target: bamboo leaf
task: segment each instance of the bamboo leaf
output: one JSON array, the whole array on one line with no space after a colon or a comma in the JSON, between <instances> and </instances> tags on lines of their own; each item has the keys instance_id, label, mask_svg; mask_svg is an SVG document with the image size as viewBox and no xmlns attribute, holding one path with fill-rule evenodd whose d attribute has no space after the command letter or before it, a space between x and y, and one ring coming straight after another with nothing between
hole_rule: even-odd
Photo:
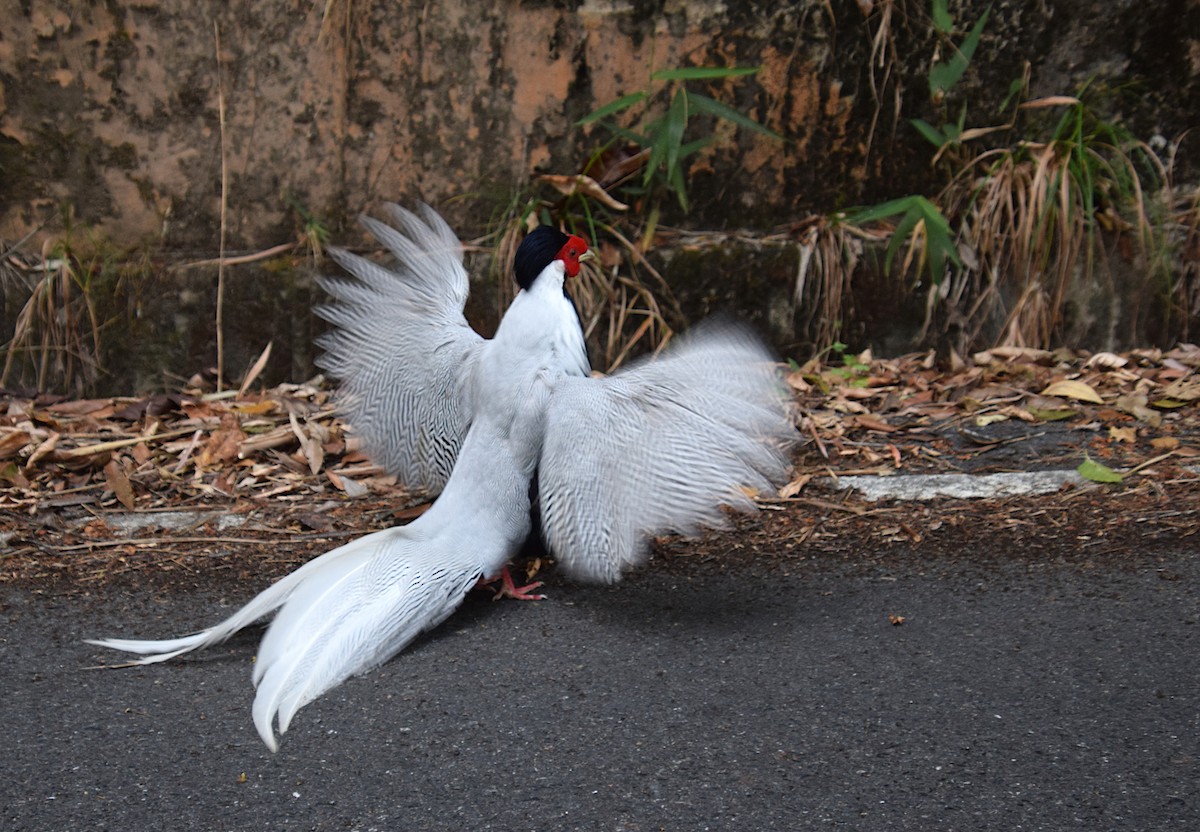
<instances>
[{"instance_id":1,"label":"bamboo leaf","mask_svg":"<svg viewBox=\"0 0 1200 832\"><path fill-rule=\"evenodd\" d=\"M648 97L647 91L639 91L621 97L603 106L576 122L576 126L583 126L607 117L640 102Z\"/></svg>"},{"instance_id":2,"label":"bamboo leaf","mask_svg":"<svg viewBox=\"0 0 1200 832\"><path fill-rule=\"evenodd\" d=\"M651 74L651 79L657 81L682 80L697 80L744 76L754 74L760 71L761 67L734 67L730 68L714 67L683 67L658 71Z\"/></svg>"},{"instance_id":3,"label":"bamboo leaf","mask_svg":"<svg viewBox=\"0 0 1200 832\"><path fill-rule=\"evenodd\" d=\"M673 188L679 164L679 154L688 119L688 95L682 86L675 91L667 118L665 131L666 137L666 165L669 182Z\"/></svg>"},{"instance_id":4,"label":"bamboo leaf","mask_svg":"<svg viewBox=\"0 0 1200 832\"><path fill-rule=\"evenodd\" d=\"M954 55L947 61L933 65L928 74L931 94L945 93L959 81L966 70L981 38L983 28L990 14L990 5L959 47L955 49Z\"/></svg>"},{"instance_id":5,"label":"bamboo leaf","mask_svg":"<svg viewBox=\"0 0 1200 832\"><path fill-rule=\"evenodd\" d=\"M662 119L655 121L655 126L647 130L649 136L653 137L650 156L648 160L643 178L643 184L648 185L661 165L665 162L669 138L667 129L662 126Z\"/></svg>"},{"instance_id":6,"label":"bamboo leaf","mask_svg":"<svg viewBox=\"0 0 1200 832\"><path fill-rule=\"evenodd\" d=\"M707 113L763 135L782 141L784 137L736 110L707 96L696 93L690 93L690 103L695 110Z\"/></svg>"},{"instance_id":7,"label":"bamboo leaf","mask_svg":"<svg viewBox=\"0 0 1200 832\"><path fill-rule=\"evenodd\" d=\"M681 208L686 214L689 210L689 206L682 166L677 166L672 168L669 174L669 181L675 193Z\"/></svg>"},{"instance_id":8,"label":"bamboo leaf","mask_svg":"<svg viewBox=\"0 0 1200 832\"><path fill-rule=\"evenodd\" d=\"M855 212L851 212L847 218L851 222L857 224L863 224L894 216L909 211L916 197L910 195L865 208Z\"/></svg>"},{"instance_id":9,"label":"bamboo leaf","mask_svg":"<svg viewBox=\"0 0 1200 832\"><path fill-rule=\"evenodd\" d=\"M914 207L909 209L898 224L891 237L885 258L885 271L889 271L895 255L905 240L907 240L921 218L919 210Z\"/></svg>"},{"instance_id":10,"label":"bamboo leaf","mask_svg":"<svg viewBox=\"0 0 1200 832\"><path fill-rule=\"evenodd\" d=\"M717 139L717 135L711 135L686 144L681 147L679 153L680 160L685 158L713 144Z\"/></svg>"}]
</instances>

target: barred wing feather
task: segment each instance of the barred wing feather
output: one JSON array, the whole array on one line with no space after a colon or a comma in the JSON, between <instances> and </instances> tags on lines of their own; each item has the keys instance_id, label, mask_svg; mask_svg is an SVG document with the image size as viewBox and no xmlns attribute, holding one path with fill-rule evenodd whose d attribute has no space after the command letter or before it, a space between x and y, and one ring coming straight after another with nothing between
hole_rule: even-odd
<instances>
[{"instance_id":1,"label":"barred wing feather","mask_svg":"<svg viewBox=\"0 0 1200 832\"><path fill-rule=\"evenodd\" d=\"M702 526L719 527L726 521L720 506L752 511L753 503L740 486L770 493L786 474L787 450L796 433L771 356L755 337L733 324L712 324L698 329L661 359L644 362L622 373L602 379L559 378L547 409L545 435L538 467L543 536L566 573L581 579L616 582L623 569L644 561L650 536L667 532L694 533Z\"/></svg>"},{"instance_id":2,"label":"barred wing feather","mask_svg":"<svg viewBox=\"0 0 1200 832\"><path fill-rule=\"evenodd\" d=\"M439 492L448 478L472 418L472 371L484 341L468 324L462 312L468 293L468 279L462 264L461 245L449 226L429 206L420 206L420 216L395 205L386 206L395 227L364 216L362 223L394 256L396 263L389 269L341 249L330 248L330 255L351 276L317 278L320 285L335 301L316 310L336 328L317 339L324 353L316 363L341 381L340 404L348 422L374 460L407 485Z\"/></svg>"}]
</instances>

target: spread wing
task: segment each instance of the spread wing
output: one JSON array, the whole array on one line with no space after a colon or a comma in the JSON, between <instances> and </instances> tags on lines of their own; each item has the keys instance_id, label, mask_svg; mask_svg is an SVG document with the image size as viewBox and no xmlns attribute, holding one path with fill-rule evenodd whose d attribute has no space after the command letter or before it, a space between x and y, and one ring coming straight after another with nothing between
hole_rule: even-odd
<instances>
[{"instance_id":1,"label":"spread wing","mask_svg":"<svg viewBox=\"0 0 1200 832\"><path fill-rule=\"evenodd\" d=\"M644 561L651 536L667 532L694 533L700 526L719 527L725 521L720 505L751 511L753 503L740 486L771 492L786 474L787 450L796 435L788 403L770 354L752 334L734 324L712 324L698 329L660 359L644 362L617 375L600 379L560 378L547 407L544 441L538 469L543 534L563 569L576 578L612 582L619 579L622 569Z\"/></svg>"},{"instance_id":2,"label":"spread wing","mask_svg":"<svg viewBox=\"0 0 1200 832\"><path fill-rule=\"evenodd\" d=\"M350 276L317 278L320 285L335 301L316 310L336 328L317 339L324 353L316 363L341 381L340 404L347 421L373 459L408 486L440 491L448 478L471 419L471 370L485 341L471 329L462 313L468 293L468 278L462 264L461 244L447 224L429 206L421 205L419 216L391 203L387 208L394 227L365 216L360 221L394 256L396 263L389 269L341 249L330 249L330 255Z\"/></svg>"}]
</instances>

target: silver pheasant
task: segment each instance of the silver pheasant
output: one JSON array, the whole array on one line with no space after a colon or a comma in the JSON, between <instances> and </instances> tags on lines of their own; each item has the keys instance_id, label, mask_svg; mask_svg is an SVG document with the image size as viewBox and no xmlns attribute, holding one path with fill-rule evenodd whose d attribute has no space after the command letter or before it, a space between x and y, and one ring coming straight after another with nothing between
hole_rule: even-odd
<instances>
[{"instance_id":1,"label":"silver pheasant","mask_svg":"<svg viewBox=\"0 0 1200 832\"><path fill-rule=\"evenodd\" d=\"M785 475L787 447L795 433L770 353L744 328L724 322L699 327L656 360L644 360L610 377L588 378L578 317L564 293L564 280L577 273L585 242L552 230L529 235L518 253L516 274L522 287L491 340L480 339L461 319L466 282L456 241L444 222L427 208L420 218L393 206L391 214L402 233L372 220L366 224L399 260L393 273L343 252L335 256L358 281L326 281L339 304L324 312L340 328L325 341L327 367L343 377L352 420L374 453L409 482L444 488L430 509L408 525L377 532L324 554L267 588L227 620L189 637L156 641L109 639L91 643L143 655L142 663L157 662L221 642L246 625L277 611L262 641L253 673L255 726L272 751L298 709L347 678L386 661L453 612L477 581L500 572L530 533L530 479L539 475L542 533L562 569L573 577L612 582L646 557L650 535L723 525L722 505L747 511L754 507L742 486L767 492Z\"/></svg>"}]
</instances>

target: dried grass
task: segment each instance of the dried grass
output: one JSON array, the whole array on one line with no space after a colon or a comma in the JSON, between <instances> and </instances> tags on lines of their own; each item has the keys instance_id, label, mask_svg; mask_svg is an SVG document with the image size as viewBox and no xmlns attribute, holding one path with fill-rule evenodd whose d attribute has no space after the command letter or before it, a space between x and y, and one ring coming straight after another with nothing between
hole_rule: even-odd
<instances>
[{"instance_id":1,"label":"dried grass","mask_svg":"<svg viewBox=\"0 0 1200 832\"><path fill-rule=\"evenodd\" d=\"M943 327L958 326L956 349L961 351L991 343L1047 348L1061 340L1069 313L1070 302L1080 284L1114 281L1109 267L1113 257L1122 255L1144 273L1150 288L1166 297L1172 295L1172 260L1165 237L1167 217L1163 207L1170 199L1168 170L1145 143L1121 140L1108 125L1086 129L1084 108L1076 99L1061 99L1071 106L1052 142L1022 142L1017 147L987 150L967 161L938 199L948 215L958 218L958 248L964 264L931 290L927 333L936 315Z\"/></svg>"},{"instance_id":2,"label":"dried grass","mask_svg":"<svg viewBox=\"0 0 1200 832\"><path fill-rule=\"evenodd\" d=\"M53 389L71 391L78 396L102 372L100 344L101 327L90 291L95 262L80 261L68 243L60 243L46 247L38 267L25 271L17 269L9 262L4 263L3 278L6 285L24 283L29 286L29 296L16 319L12 338L4 346L4 363L0 386L32 384L39 392Z\"/></svg>"}]
</instances>

